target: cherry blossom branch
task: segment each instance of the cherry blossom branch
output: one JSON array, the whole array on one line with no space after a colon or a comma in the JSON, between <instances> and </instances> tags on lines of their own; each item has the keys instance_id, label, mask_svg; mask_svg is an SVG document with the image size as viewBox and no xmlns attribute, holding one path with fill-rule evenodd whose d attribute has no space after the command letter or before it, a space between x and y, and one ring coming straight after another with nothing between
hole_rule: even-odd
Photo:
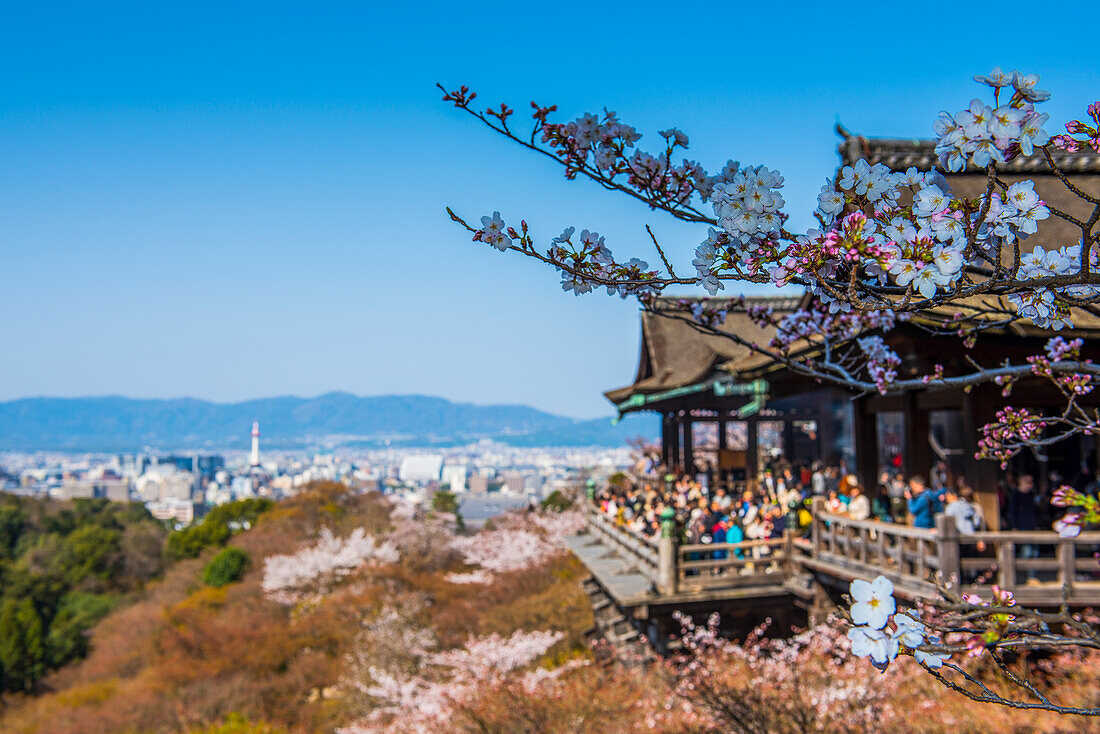
<instances>
[{"instance_id":1,"label":"cherry blossom branch","mask_svg":"<svg viewBox=\"0 0 1100 734\"><path fill-rule=\"evenodd\" d=\"M849 609L841 613L850 626L848 632L852 653L858 657L868 657L875 666L884 670L900 655L910 655L942 685L977 702L990 703L1018 709L1040 709L1065 715L1100 716L1100 707L1074 706L1055 703L1026 677L1014 673L1003 660L1003 652L1100 649L1096 627L1064 609L1056 615L1018 606L1010 592L993 585L993 598L987 602L974 595L961 597L941 581L937 586L940 598L922 603L920 609L900 609L893 595L893 585L886 577L880 576L873 581L855 580L850 584ZM961 653L966 659L981 658L987 653L1008 686L1023 692L1023 697L1003 696L951 658ZM944 676L943 670L952 670L962 682ZM1065 628L1069 633L1058 633L1059 628Z\"/></svg>"},{"instance_id":2,"label":"cherry blossom branch","mask_svg":"<svg viewBox=\"0 0 1100 734\"><path fill-rule=\"evenodd\" d=\"M567 178L572 179L579 173L608 189L618 191L645 203L652 209L660 209L683 221L712 224L717 222L687 203L698 187L694 179L706 180L705 172L696 165L685 165L678 170L670 165L673 149L687 147L687 137L677 131L667 137L672 141L661 155L664 166L653 170L647 170L654 158L646 153L644 158L627 159L625 149L632 148L639 137L632 128L619 124L613 113L606 113L603 127L591 114L585 117L586 128L578 130L546 121L557 106L542 107L533 102L535 127L527 141L510 131L506 120L514 111L502 104L499 111L479 112L470 106L477 95L464 86L450 91L437 82L436 87L444 93L443 99L479 120L489 128L528 149L565 166ZM585 146L594 131L601 129L610 136L603 142L613 153L603 166L588 163L589 148ZM639 185L631 186L615 179L618 175L629 171ZM541 146L535 141L539 132L550 147ZM671 183L680 184L674 195L670 188ZM583 134L579 145L576 135L578 131ZM494 117L500 122L494 123L489 117ZM669 171L679 175L668 176Z\"/></svg>"}]
</instances>

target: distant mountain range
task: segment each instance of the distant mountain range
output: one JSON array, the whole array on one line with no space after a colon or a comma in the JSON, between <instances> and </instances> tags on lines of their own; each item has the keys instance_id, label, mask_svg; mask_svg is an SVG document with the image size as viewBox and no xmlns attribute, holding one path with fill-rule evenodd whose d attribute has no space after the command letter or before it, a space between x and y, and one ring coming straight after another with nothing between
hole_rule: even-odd
<instances>
[{"instance_id":1,"label":"distant mountain range","mask_svg":"<svg viewBox=\"0 0 1100 734\"><path fill-rule=\"evenodd\" d=\"M147 446L163 450L248 448L252 421L259 421L265 447L278 448L372 447L385 444L409 446L452 445L488 438L519 446L617 446L633 435L657 436L659 423L653 416L630 417L613 427L609 418L577 420L518 405L477 405L418 395L363 397L336 391L315 398L278 397L223 404L194 399L147 400L118 397L61 398L31 398L0 402L0 450L135 451Z\"/></svg>"}]
</instances>

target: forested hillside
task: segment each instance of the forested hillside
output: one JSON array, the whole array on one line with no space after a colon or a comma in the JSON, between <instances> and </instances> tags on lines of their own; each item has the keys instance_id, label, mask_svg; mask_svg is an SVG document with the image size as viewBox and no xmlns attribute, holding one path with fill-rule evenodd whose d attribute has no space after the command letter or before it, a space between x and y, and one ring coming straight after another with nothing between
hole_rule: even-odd
<instances>
[{"instance_id":1,"label":"forested hillside","mask_svg":"<svg viewBox=\"0 0 1100 734\"><path fill-rule=\"evenodd\" d=\"M114 608L140 597L149 583L161 576L167 566L179 559L196 557L206 549L223 546L236 530L244 529L273 504L267 499L244 500L217 507L201 521L180 531L170 532L164 524L154 519L140 503L113 502L103 499L85 499L63 502L0 494L0 682L8 692L35 692L42 676L88 654L90 629Z\"/></svg>"},{"instance_id":2,"label":"forested hillside","mask_svg":"<svg viewBox=\"0 0 1100 734\"><path fill-rule=\"evenodd\" d=\"M576 510L559 508L501 516L476 532L461 531L445 507L421 511L377 494L357 494L338 484L321 484L277 505L245 504L208 516L202 526L162 540L169 564L160 576L84 573L66 593L113 594L114 608L92 630L87 658L46 674L29 693L7 692L0 710L0 730L7 734L441 734L446 731L491 734L686 734L844 732L1094 732L1087 721L978 705L941 688L908 657L880 673L851 654L839 626L826 624L795 636L778 629L737 644L715 637L713 625L685 618L681 656L634 671L609 663L602 650L585 644L592 613L581 587L583 568L558 542L583 522ZM1094 701L1100 661L1096 655L1068 652L1055 659L1030 661L1030 669L1061 701ZM21 521L27 526L47 525L50 516L103 517L110 507L43 507L43 517ZM995 690L997 682L980 660L965 665ZM78 526L111 528L110 521L81 522L54 541L64 547ZM26 554L16 551L11 568L29 564ZM46 639L59 614L42 622ZM58 563L58 573L74 568L70 560ZM11 618L20 620L21 596Z\"/></svg>"},{"instance_id":3,"label":"forested hillside","mask_svg":"<svg viewBox=\"0 0 1100 734\"><path fill-rule=\"evenodd\" d=\"M88 649L87 631L123 599L139 590L163 571L166 529L139 504L111 503L105 500L78 500L72 503L51 502L0 494L0 676L7 691L29 691L45 673L84 656Z\"/></svg>"}]
</instances>

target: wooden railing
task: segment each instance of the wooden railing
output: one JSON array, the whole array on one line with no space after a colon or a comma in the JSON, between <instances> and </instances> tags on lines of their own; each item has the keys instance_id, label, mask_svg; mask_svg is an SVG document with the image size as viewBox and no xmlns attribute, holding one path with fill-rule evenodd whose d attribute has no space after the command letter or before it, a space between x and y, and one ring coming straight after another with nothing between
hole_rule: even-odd
<instances>
[{"instance_id":1,"label":"wooden railing","mask_svg":"<svg viewBox=\"0 0 1100 734\"><path fill-rule=\"evenodd\" d=\"M657 543L641 537L617 525L607 516L591 505L585 505L589 531L601 539L604 544L632 562L639 572L654 582L658 581L659 552Z\"/></svg>"},{"instance_id":2,"label":"wooden railing","mask_svg":"<svg viewBox=\"0 0 1100 734\"><path fill-rule=\"evenodd\" d=\"M867 520L862 521L825 512L823 502L819 499L814 504L809 558L803 558L803 564L816 571L843 569L853 576L868 578L883 574L918 587L924 591L930 591L934 575L946 565L950 566L950 559L944 559L941 553L941 543L937 530L913 528L908 526Z\"/></svg>"},{"instance_id":3,"label":"wooden railing","mask_svg":"<svg viewBox=\"0 0 1100 734\"><path fill-rule=\"evenodd\" d=\"M689 544L679 546L676 566L678 590L688 591L782 583L792 574L794 561L793 534L788 532L782 538L746 541L735 543Z\"/></svg>"},{"instance_id":4,"label":"wooden railing","mask_svg":"<svg viewBox=\"0 0 1100 734\"><path fill-rule=\"evenodd\" d=\"M988 596L992 584L1017 591L1017 596L1025 601L1041 593L1052 601L1092 604L1100 603L1100 566L1095 555L1100 549L1100 532L1086 532L1072 538L1064 538L1050 532L1003 531L978 533L958 537L960 556L957 574L963 587L972 592Z\"/></svg>"},{"instance_id":5,"label":"wooden railing","mask_svg":"<svg viewBox=\"0 0 1100 734\"><path fill-rule=\"evenodd\" d=\"M1100 532L1084 532L1074 538L1063 538L1053 532L1000 531L960 535L953 518L938 514L933 530L869 520L857 520L826 512L822 500L815 501L810 538L796 540L790 531L781 538L734 543L676 545L671 535L654 540L643 539L615 523L595 507L588 505L589 530L651 581L661 595L780 584L797 575L827 577L840 582L883 574L892 580L899 594L912 598L935 595L938 582L947 580L963 593L976 593L988 599L993 583L1014 591L1021 604L1038 605L1100 606L1100 566L1095 555L1100 549Z\"/></svg>"},{"instance_id":6,"label":"wooden railing","mask_svg":"<svg viewBox=\"0 0 1100 734\"><path fill-rule=\"evenodd\" d=\"M1021 603L1045 605L1064 604L1084 606L1100 604L1100 566L1094 554L1100 549L1100 532L1085 532L1074 538L1063 538L1053 531L1003 531L960 534L952 517L937 515L935 529L921 529L875 521L859 521L825 512L822 501L816 500L809 553L799 561L803 567L838 578L870 578L883 573L910 596L934 595L937 581L950 581L961 593L976 593L988 599L993 583L1014 591Z\"/></svg>"}]
</instances>

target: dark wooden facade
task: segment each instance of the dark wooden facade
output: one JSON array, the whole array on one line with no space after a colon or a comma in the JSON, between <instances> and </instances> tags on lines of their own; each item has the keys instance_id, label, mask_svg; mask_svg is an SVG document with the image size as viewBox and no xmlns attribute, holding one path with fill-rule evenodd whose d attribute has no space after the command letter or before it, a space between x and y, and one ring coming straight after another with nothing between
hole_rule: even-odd
<instances>
[{"instance_id":1,"label":"dark wooden facade","mask_svg":"<svg viewBox=\"0 0 1100 734\"><path fill-rule=\"evenodd\" d=\"M660 413L662 420L662 462L676 474L706 474L712 483L733 488L755 481L769 450L795 464L823 459L853 465L855 456L851 440L852 410L850 395L784 371L756 370L751 377L739 372L744 366L761 364L759 356L728 338L698 329L680 315L666 315L659 310L642 312L642 343L637 375L632 385L605 393L621 414L643 411ZM772 335L740 313L729 315L719 329L765 344ZM798 309L802 299L783 296L748 299L755 305L768 306L780 314Z\"/></svg>"}]
</instances>

